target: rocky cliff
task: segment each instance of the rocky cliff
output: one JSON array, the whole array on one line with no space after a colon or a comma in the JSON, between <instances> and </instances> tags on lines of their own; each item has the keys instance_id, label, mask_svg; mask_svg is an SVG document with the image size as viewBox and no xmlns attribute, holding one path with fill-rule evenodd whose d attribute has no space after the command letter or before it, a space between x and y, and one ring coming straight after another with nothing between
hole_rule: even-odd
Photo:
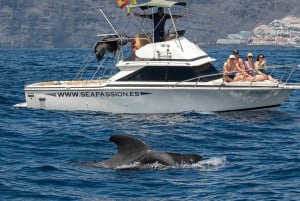
<instances>
[{"instance_id":1,"label":"rocky cliff","mask_svg":"<svg viewBox=\"0 0 300 201\"><path fill-rule=\"evenodd\" d=\"M116 5L114 0L66 0L62 1L52 0L0 0L0 47L90 47L96 39L96 34L104 32L112 33L104 18L100 14L98 8L102 8L107 15L111 17L113 25L121 24L123 27L116 27L122 31L129 32L133 27L129 27L129 21L134 19L128 17L124 14L125 10L120 10ZM206 43L216 41L217 38L224 38L230 33L236 33L242 30L250 31L260 25L269 23L276 19L281 19L288 16L299 16L300 4L300 0L197 0L187 0L188 4L188 12L184 11L189 20L189 24L193 30L197 33L198 41ZM179 25L188 28L186 22L178 20ZM136 0L139 2L146 2L143 0Z\"/></svg>"}]
</instances>

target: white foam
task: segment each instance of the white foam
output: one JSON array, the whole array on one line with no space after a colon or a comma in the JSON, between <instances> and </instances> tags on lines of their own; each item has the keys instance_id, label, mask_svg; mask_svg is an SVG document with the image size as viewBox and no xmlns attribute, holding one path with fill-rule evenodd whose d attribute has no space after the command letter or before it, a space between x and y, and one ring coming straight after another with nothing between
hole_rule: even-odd
<instances>
[{"instance_id":1,"label":"white foam","mask_svg":"<svg viewBox=\"0 0 300 201\"><path fill-rule=\"evenodd\" d=\"M119 166L115 169L124 170L133 170L137 169L141 170L146 169L160 170L173 169L181 169L179 168L188 169L196 169L208 171L214 171L219 169L225 166L226 162L226 157L215 157L207 159L206 159L193 164L180 164L173 166L167 166L162 164L158 162L147 164L141 164L140 162L136 162L129 164Z\"/></svg>"},{"instance_id":2,"label":"white foam","mask_svg":"<svg viewBox=\"0 0 300 201\"><path fill-rule=\"evenodd\" d=\"M28 103L24 102L22 103L21 103L13 105L14 108L27 108L27 104Z\"/></svg>"},{"instance_id":3,"label":"white foam","mask_svg":"<svg viewBox=\"0 0 300 201\"><path fill-rule=\"evenodd\" d=\"M225 156L223 157L216 157L210 158L191 165L195 167L196 168L200 168L198 169L210 171L212 170L214 171L219 169L225 166L225 165L227 161Z\"/></svg>"}]
</instances>

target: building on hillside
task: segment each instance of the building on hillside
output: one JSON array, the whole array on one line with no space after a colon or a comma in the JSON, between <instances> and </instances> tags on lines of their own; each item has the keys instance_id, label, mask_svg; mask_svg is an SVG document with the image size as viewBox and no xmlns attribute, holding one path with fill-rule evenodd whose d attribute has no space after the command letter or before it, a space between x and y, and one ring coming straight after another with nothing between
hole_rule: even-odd
<instances>
[{"instance_id":1,"label":"building on hillside","mask_svg":"<svg viewBox=\"0 0 300 201\"><path fill-rule=\"evenodd\" d=\"M239 33L233 34L228 34L226 38L224 39L218 39L216 42L216 44L248 44L251 37L251 32L247 31L240 31Z\"/></svg>"}]
</instances>

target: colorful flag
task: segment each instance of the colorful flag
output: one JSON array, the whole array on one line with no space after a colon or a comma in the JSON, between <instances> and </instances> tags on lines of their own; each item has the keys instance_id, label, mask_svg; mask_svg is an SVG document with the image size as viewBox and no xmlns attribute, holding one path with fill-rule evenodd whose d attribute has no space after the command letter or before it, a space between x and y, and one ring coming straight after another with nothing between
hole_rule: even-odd
<instances>
[{"instance_id":1,"label":"colorful flag","mask_svg":"<svg viewBox=\"0 0 300 201\"><path fill-rule=\"evenodd\" d=\"M131 9L132 8L127 8L127 15L130 15ZM131 5L136 5L136 0L131 0Z\"/></svg>"},{"instance_id":2,"label":"colorful flag","mask_svg":"<svg viewBox=\"0 0 300 201\"><path fill-rule=\"evenodd\" d=\"M122 9L128 5L129 4L129 0L115 0L115 1L120 8Z\"/></svg>"}]
</instances>

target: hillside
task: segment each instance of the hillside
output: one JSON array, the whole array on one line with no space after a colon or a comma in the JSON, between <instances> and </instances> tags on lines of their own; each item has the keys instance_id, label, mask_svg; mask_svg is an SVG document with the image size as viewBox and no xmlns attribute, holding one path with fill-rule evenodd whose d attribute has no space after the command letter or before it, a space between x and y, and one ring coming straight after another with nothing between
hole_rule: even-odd
<instances>
[{"instance_id":1,"label":"hillside","mask_svg":"<svg viewBox=\"0 0 300 201\"><path fill-rule=\"evenodd\" d=\"M111 17L113 25L122 24L122 27L117 27L118 31L129 33L134 28L129 26L129 21L134 19L125 15L125 10L120 10L116 5L113 0L66 0L62 1L50 0L0 0L0 47L91 47L96 39L96 35L103 32L110 33L114 32L108 26L105 20L101 15L98 8L102 8L107 16ZM197 34L198 41L206 43L209 42L214 42L219 38L223 38L232 33L236 33L242 30L251 31L263 24L267 24L276 19L281 19L288 16L293 16L300 17L300 0L197 0L188 0L188 13L181 11L188 16L189 25ZM177 24L181 27L188 28L186 21L179 19ZM146 2L141 0L137 2Z\"/></svg>"}]
</instances>

